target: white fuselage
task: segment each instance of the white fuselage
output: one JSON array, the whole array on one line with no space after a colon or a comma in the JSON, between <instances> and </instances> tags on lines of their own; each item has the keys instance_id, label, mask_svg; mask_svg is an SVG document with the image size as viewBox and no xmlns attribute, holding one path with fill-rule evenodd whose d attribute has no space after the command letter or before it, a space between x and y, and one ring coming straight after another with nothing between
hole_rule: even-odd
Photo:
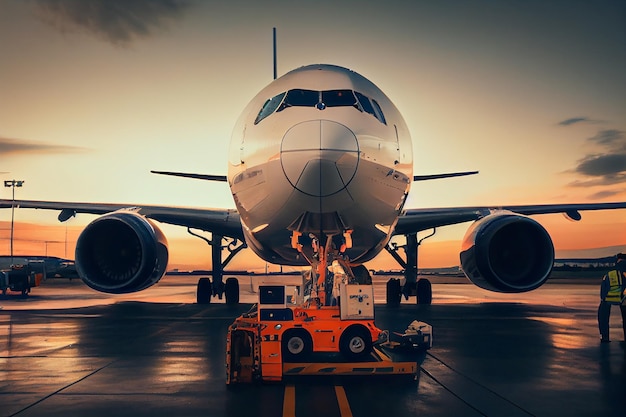
<instances>
[{"instance_id":1,"label":"white fuselage","mask_svg":"<svg viewBox=\"0 0 626 417\"><path fill-rule=\"evenodd\" d=\"M351 235L351 244L344 254L353 262L364 262L376 256L388 241L404 204L412 179L412 146L408 129L398 110L379 88L362 76L345 68L328 65L311 65L291 71L268 85L246 107L234 128L229 155L228 180L234 200L241 217L246 242L257 254L268 262L292 265L303 265L307 263L293 247L292 236L294 232L306 237L314 237L322 242L329 236Z\"/></svg>"}]
</instances>

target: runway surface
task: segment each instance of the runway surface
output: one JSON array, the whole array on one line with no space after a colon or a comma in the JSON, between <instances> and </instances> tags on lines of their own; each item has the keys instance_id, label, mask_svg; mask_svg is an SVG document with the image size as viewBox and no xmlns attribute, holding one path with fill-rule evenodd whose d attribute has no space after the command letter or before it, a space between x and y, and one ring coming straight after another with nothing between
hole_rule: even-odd
<instances>
[{"instance_id":1,"label":"runway surface","mask_svg":"<svg viewBox=\"0 0 626 417\"><path fill-rule=\"evenodd\" d=\"M597 285L549 284L531 293L514 295L489 293L467 284L439 284L433 279L434 300L432 306L416 306L408 302L395 309L376 305L377 326L401 332L414 318L433 324L435 344L424 361L418 383L390 379L352 378L297 379L278 384L226 387L225 382L225 336L227 327L249 304L232 307L223 304L195 305L195 277L166 277L162 283L141 293L118 296L103 295L84 287L80 281L48 280L27 298L12 294L0 298L0 416L155 416L357 416L624 416L626 408L626 368L619 310L615 307L611 319L612 344L599 344L596 317L598 289ZM241 277L242 302L254 302L254 282ZM384 280L375 288L378 301L384 299Z\"/></svg>"}]
</instances>

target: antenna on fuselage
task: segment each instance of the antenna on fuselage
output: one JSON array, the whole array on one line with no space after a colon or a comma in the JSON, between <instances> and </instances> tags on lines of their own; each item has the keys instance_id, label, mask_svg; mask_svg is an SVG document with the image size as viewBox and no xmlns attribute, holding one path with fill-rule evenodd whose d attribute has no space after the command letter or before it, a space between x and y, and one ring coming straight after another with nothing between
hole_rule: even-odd
<instances>
[{"instance_id":1,"label":"antenna on fuselage","mask_svg":"<svg viewBox=\"0 0 626 417\"><path fill-rule=\"evenodd\" d=\"M277 56L276 35L276 29L274 26L273 31L273 80L277 79Z\"/></svg>"}]
</instances>

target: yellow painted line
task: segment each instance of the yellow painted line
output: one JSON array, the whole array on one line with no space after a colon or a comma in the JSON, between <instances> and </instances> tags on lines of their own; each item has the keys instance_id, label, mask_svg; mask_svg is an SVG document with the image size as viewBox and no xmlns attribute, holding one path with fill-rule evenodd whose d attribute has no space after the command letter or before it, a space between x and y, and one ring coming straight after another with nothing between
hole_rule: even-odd
<instances>
[{"instance_id":1,"label":"yellow painted line","mask_svg":"<svg viewBox=\"0 0 626 417\"><path fill-rule=\"evenodd\" d=\"M343 417L351 417L353 416L350 408L344 388L341 386L335 386L335 390L340 411L340 415Z\"/></svg>"},{"instance_id":2,"label":"yellow painted line","mask_svg":"<svg viewBox=\"0 0 626 417\"><path fill-rule=\"evenodd\" d=\"M287 385L285 387L283 407L283 417L295 417L295 386Z\"/></svg>"}]
</instances>

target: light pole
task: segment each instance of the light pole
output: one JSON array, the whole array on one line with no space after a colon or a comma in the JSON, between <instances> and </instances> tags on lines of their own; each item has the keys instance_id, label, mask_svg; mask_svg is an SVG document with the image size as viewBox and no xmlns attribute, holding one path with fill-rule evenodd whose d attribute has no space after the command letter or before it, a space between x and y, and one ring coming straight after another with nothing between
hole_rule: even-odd
<instances>
[{"instance_id":1,"label":"light pole","mask_svg":"<svg viewBox=\"0 0 626 417\"><path fill-rule=\"evenodd\" d=\"M12 213L11 222L10 247L11 265L13 264L13 251L14 229L14 219L15 197L15 187L22 187L25 181L21 180L17 180L13 179L13 180L4 180L4 187L12 187L12 208L11 215Z\"/></svg>"}]
</instances>

